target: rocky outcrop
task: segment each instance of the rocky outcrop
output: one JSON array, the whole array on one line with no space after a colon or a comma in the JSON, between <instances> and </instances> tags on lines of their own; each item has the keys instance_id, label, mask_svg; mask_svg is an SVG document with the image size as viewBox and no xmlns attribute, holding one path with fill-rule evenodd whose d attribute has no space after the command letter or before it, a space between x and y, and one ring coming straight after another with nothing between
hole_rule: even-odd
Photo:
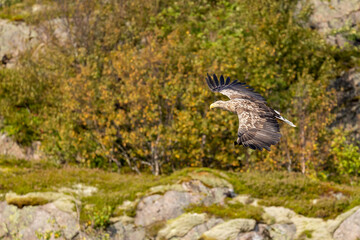
<instances>
[{"instance_id":1,"label":"rocky outcrop","mask_svg":"<svg viewBox=\"0 0 360 240\"><path fill-rule=\"evenodd\" d=\"M227 193L232 191L232 188L222 187L208 188L200 180L192 180L187 182L182 183L182 191L174 191L172 190L168 191L163 195L156 194L144 197L138 204L135 220L135 225L147 226L157 222L166 220L177 217L183 213L185 208L193 204L198 204L210 205L216 203L223 203Z\"/></svg>"},{"instance_id":2,"label":"rocky outcrop","mask_svg":"<svg viewBox=\"0 0 360 240\"><path fill-rule=\"evenodd\" d=\"M213 239L222 240L233 240L242 239L244 234L250 232L254 230L256 225L256 221L251 219L233 219L218 225L205 232L202 236L202 239L207 240Z\"/></svg>"},{"instance_id":3,"label":"rocky outcrop","mask_svg":"<svg viewBox=\"0 0 360 240\"><path fill-rule=\"evenodd\" d=\"M299 239L328 240L332 239L337 240L343 239L354 240L360 238L360 206L340 215L335 219L326 220L319 218L311 218L300 215L289 209L282 207L263 207L263 214L260 221L242 218L230 219L223 217L217 217L207 213L186 212L186 208L192 204L210 205L215 204L221 205L232 204L254 205L257 201L249 195L239 195L231 199L224 200L226 196L233 195L232 186L224 178L220 178L208 173L196 173L193 178L170 185L156 186L143 193L139 193L138 198L133 201L124 201L117 209L118 216L110 219L111 224L104 230L87 233L85 227L80 228L79 213L82 204L78 199L91 196L98 189L91 186L75 185L70 188L61 188L56 192L35 192L22 195L11 193L5 195L5 202L0 202L0 239L53 239L57 238L66 239L99 239L100 235L110 239L123 240L162 240L171 239L186 240L209 239L252 240L286 240ZM197 176L205 177L201 182Z\"/></svg>"},{"instance_id":4,"label":"rocky outcrop","mask_svg":"<svg viewBox=\"0 0 360 240\"><path fill-rule=\"evenodd\" d=\"M309 23L311 27L316 29L325 36L326 40L330 43L341 47L345 45L346 43L355 45L359 45L359 40L351 38L351 34L352 29L356 29L358 24L360 23L360 0L348 0L344 1L332 0L328 1L320 0L314 0L306 1L300 0L298 6L299 10L300 9L307 5L308 6L310 5L313 10L309 20Z\"/></svg>"},{"instance_id":5,"label":"rocky outcrop","mask_svg":"<svg viewBox=\"0 0 360 240\"><path fill-rule=\"evenodd\" d=\"M45 236L45 234L61 237L64 239L71 239L78 234L80 227L76 213L67 205L66 211L59 206L65 207L64 206L55 201L43 205L35 206L26 206L19 208L6 202L0 202L0 239L37 239L41 236Z\"/></svg>"},{"instance_id":6,"label":"rocky outcrop","mask_svg":"<svg viewBox=\"0 0 360 240\"><path fill-rule=\"evenodd\" d=\"M360 239L360 209L359 209L349 217L344 220L336 230L334 233L334 239L337 240L347 239L348 240L355 240Z\"/></svg>"},{"instance_id":7,"label":"rocky outcrop","mask_svg":"<svg viewBox=\"0 0 360 240\"><path fill-rule=\"evenodd\" d=\"M189 240L193 239L197 239L206 231L210 229L214 226L224 221L222 219L210 218L204 213L200 214L194 213L185 213L179 217L168 221L165 227L160 230L157 235L157 240L163 240L175 238L187 239Z\"/></svg>"},{"instance_id":8,"label":"rocky outcrop","mask_svg":"<svg viewBox=\"0 0 360 240\"><path fill-rule=\"evenodd\" d=\"M10 137L3 133L0 133L0 155L12 156L13 157L19 159L33 160L37 160L41 159L42 155L41 151L40 150L40 142L34 142L31 146L27 147L22 147L15 142Z\"/></svg>"},{"instance_id":9,"label":"rocky outcrop","mask_svg":"<svg viewBox=\"0 0 360 240\"><path fill-rule=\"evenodd\" d=\"M307 6L311 6L312 11L308 24L312 28L316 29L324 38L329 43L339 47L343 47L346 45L360 46L360 40L357 33L359 31L360 17L360 0L348 0L344 1L332 0L328 1L320 0L300 0L297 7L298 10L303 9ZM355 141L360 141L360 77L358 69L353 69L348 72L344 72L340 77L333 81L332 87L336 89L338 104L335 110L336 115L336 119L332 126L337 127L342 127L351 133L351 137L355 139Z\"/></svg>"},{"instance_id":10,"label":"rocky outcrop","mask_svg":"<svg viewBox=\"0 0 360 240\"><path fill-rule=\"evenodd\" d=\"M336 119L333 124L333 126L343 127L346 131L350 132L351 136L360 142L360 74L357 69L353 69L348 72L343 74L342 76L338 78L332 83L332 87L334 87L337 92L338 106L336 110Z\"/></svg>"},{"instance_id":11,"label":"rocky outcrop","mask_svg":"<svg viewBox=\"0 0 360 240\"><path fill-rule=\"evenodd\" d=\"M9 57L9 61L3 64L9 65L13 65L15 61L14 61L18 56L22 52L23 52L38 43L37 37L38 35L36 31L29 26L24 23L15 22L11 22L7 20L0 19L0 58L4 58L6 55L8 59Z\"/></svg>"}]
</instances>

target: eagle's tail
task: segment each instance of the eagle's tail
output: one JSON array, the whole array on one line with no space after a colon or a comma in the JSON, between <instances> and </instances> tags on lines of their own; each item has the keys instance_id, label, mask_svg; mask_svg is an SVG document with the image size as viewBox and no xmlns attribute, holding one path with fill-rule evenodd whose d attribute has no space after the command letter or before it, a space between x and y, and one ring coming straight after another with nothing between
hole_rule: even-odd
<instances>
[{"instance_id":1,"label":"eagle's tail","mask_svg":"<svg viewBox=\"0 0 360 240\"><path fill-rule=\"evenodd\" d=\"M276 118L282 121L283 121L289 125L293 127L296 127L292 122L281 116L279 112L275 110L274 111L279 115L277 116L276 117Z\"/></svg>"}]
</instances>

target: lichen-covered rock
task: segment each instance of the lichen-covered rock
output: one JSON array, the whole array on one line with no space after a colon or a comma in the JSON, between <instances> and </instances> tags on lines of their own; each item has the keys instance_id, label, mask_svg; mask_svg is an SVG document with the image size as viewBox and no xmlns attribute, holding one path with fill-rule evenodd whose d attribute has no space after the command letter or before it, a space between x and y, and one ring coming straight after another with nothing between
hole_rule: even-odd
<instances>
[{"instance_id":1,"label":"lichen-covered rock","mask_svg":"<svg viewBox=\"0 0 360 240\"><path fill-rule=\"evenodd\" d=\"M201 214L193 213L187 213L183 214L177 218L169 220L164 228L159 231L157 238L159 240L164 240L174 238L180 238L184 236L192 229L196 226L202 224L207 220L207 216L205 213Z\"/></svg>"},{"instance_id":2,"label":"lichen-covered rock","mask_svg":"<svg viewBox=\"0 0 360 240\"><path fill-rule=\"evenodd\" d=\"M108 232L110 232L110 238L113 240L144 240L146 235L145 229L142 227L138 227L133 224L126 224L120 221L108 227Z\"/></svg>"},{"instance_id":3,"label":"lichen-covered rock","mask_svg":"<svg viewBox=\"0 0 360 240\"><path fill-rule=\"evenodd\" d=\"M346 218L336 230L334 233L333 238L336 240L344 240L342 239L351 240L355 240L360 239L360 209L357 209L350 217Z\"/></svg>"},{"instance_id":4,"label":"lichen-covered rock","mask_svg":"<svg viewBox=\"0 0 360 240\"><path fill-rule=\"evenodd\" d=\"M80 230L76 214L62 211L55 206L54 202L39 206L26 206L20 209L13 205L9 205L5 202L0 202L0 239L20 239L27 240L38 239L38 237L47 233L54 237L56 235L65 239L72 239Z\"/></svg>"},{"instance_id":5,"label":"lichen-covered rock","mask_svg":"<svg viewBox=\"0 0 360 240\"><path fill-rule=\"evenodd\" d=\"M297 215L293 217L292 216L291 220L295 225L297 230L295 235L295 239L297 239L302 236L306 233L311 234L311 239L316 240L327 240L332 239L332 234L328 231L327 226L327 222L320 218L308 218L303 216Z\"/></svg>"},{"instance_id":6,"label":"lichen-covered rock","mask_svg":"<svg viewBox=\"0 0 360 240\"><path fill-rule=\"evenodd\" d=\"M136 211L137 204L139 203L139 199L137 199L133 201L126 200L114 210L114 216L127 215L133 216L135 211Z\"/></svg>"},{"instance_id":7,"label":"lichen-covered rock","mask_svg":"<svg viewBox=\"0 0 360 240\"><path fill-rule=\"evenodd\" d=\"M219 224L202 234L201 239L208 240L234 240L238 239L239 234L249 232L255 229L256 223L256 221L252 219L235 219L227 221L221 224Z\"/></svg>"},{"instance_id":8,"label":"lichen-covered rock","mask_svg":"<svg viewBox=\"0 0 360 240\"><path fill-rule=\"evenodd\" d=\"M207 172L194 172L189 174L189 175L192 179L196 179L199 180L205 184L206 186L214 188L216 187L221 188L226 188L233 189L233 188L232 184L231 184L223 178L218 177L211 173Z\"/></svg>"},{"instance_id":9,"label":"lichen-covered rock","mask_svg":"<svg viewBox=\"0 0 360 240\"><path fill-rule=\"evenodd\" d=\"M270 226L270 235L271 239L276 240L293 240L296 233L296 226L293 224L274 224Z\"/></svg>"},{"instance_id":10,"label":"lichen-covered rock","mask_svg":"<svg viewBox=\"0 0 360 240\"><path fill-rule=\"evenodd\" d=\"M206 222L202 224L196 226L189 231L186 235L181 238L181 240L198 240L203 233L215 226L224 222L223 219L219 218L212 217Z\"/></svg>"},{"instance_id":11,"label":"lichen-covered rock","mask_svg":"<svg viewBox=\"0 0 360 240\"><path fill-rule=\"evenodd\" d=\"M263 209L264 211L263 218L267 224L283 223L288 224L288 223L292 223L292 220L291 220L296 214L295 212L289 209L282 207L264 207Z\"/></svg>"},{"instance_id":12,"label":"lichen-covered rock","mask_svg":"<svg viewBox=\"0 0 360 240\"><path fill-rule=\"evenodd\" d=\"M88 186L81 184L76 184L72 186L72 188L65 187L61 187L58 191L60 192L67 193L75 194L79 196L86 197L90 196L98 191L98 188L92 186Z\"/></svg>"},{"instance_id":13,"label":"lichen-covered rock","mask_svg":"<svg viewBox=\"0 0 360 240\"><path fill-rule=\"evenodd\" d=\"M20 208L21 208L25 206L30 206L43 205L52 202L60 209L63 211L72 212L72 208L73 210L75 206L74 204L75 202L79 203L76 199L71 196L63 194L64 193L50 192L36 192L28 193L24 195L19 195L15 193L10 192L5 195L5 199L8 204L14 205Z\"/></svg>"},{"instance_id":14,"label":"lichen-covered rock","mask_svg":"<svg viewBox=\"0 0 360 240\"><path fill-rule=\"evenodd\" d=\"M161 185L155 186L150 188L147 192L148 195L157 194L162 194L168 191L186 191L181 184L169 184L167 185Z\"/></svg>"},{"instance_id":15,"label":"lichen-covered rock","mask_svg":"<svg viewBox=\"0 0 360 240\"><path fill-rule=\"evenodd\" d=\"M246 205L250 204L254 202L254 198L253 198L249 195L245 194L247 195L239 195L230 200L229 203L234 204L236 203L240 203Z\"/></svg>"}]
</instances>

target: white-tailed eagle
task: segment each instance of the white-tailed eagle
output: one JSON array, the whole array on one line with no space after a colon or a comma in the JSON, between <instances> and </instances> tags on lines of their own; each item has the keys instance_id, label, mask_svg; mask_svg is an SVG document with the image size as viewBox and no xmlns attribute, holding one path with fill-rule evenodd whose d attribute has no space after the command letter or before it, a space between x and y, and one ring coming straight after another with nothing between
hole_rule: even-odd
<instances>
[{"instance_id":1,"label":"white-tailed eagle","mask_svg":"<svg viewBox=\"0 0 360 240\"><path fill-rule=\"evenodd\" d=\"M210 105L210 109L215 108L220 108L237 114L239 119L238 137L234 144L237 145L242 145L249 148L262 150L264 148L270 152L270 145L274 145L279 142L281 136L278 120L284 121L291 126L296 127L293 123L281 116L279 112L267 106L266 101L262 96L244 83L241 83L235 80L231 83L229 77L225 79L221 74L219 80L215 74L211 77L208 73L206 81L212 92L219 92L231 99L227 101L216 101Z\"/></svg>"}]
</instances>

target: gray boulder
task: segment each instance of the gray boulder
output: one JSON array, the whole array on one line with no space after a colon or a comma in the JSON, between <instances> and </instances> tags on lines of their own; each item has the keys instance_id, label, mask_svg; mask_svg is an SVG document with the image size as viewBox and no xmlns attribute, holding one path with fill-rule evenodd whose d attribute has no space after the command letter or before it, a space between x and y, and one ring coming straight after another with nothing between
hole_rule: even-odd
<instances>
[{"instance_id":1,"label":"gray boulder","mask_svg":"<svg viewBox=\"0 0 360 240\"><path fill-rule=\"evenodd\" d=\"M108 231L110 234L110 238L113 240L141 240L145 239L146 233L144 228L142 227L138 227L133 224L130 224L120 221L116 223L110 226L109 225Z\"/></svg>"},{"instance_id":2,"label":"gray boulder","mask_svg":"<svg viewBox=\"0 0 360 240\"><path fill-rule=\"evenodd\" d=\"M80 228L77 217L75 213L65 212L57 208L57 207L54 203L50 203L39 206L27 206L20 209L15 206L7 204L6 202L0 202L0 239L19 239L28 240L37 239L43 236L61 237L64 239L71 239L78 234Z\"/></svg>"},{"instance_id":3,"label":"gray boulder","mask_svg":"<svg viewBox=\"0 0 360 240\"><path fill-rule=\"evenodd\" d=\"M156 194L144 197L138 204L136 213L135 222L136 225L144 226L148 226L154 223L170 219L175 218L184 213L184 208L185 208L192 204L199 204L210 205L216 203L223 203L226 196L225 193L231 190L225 187L208 188L200 180L192 180L187 182L182 183L182 191L167 191L164 195Z\"/></svg>"},{"instance_id":4,"label":"gray boulder","mask_svg":"<svg viewBox=\"0 0 360 240\"><path fill-rule=\"evenodd\" d=\"M175 239L188 240L198 240L202 233L203 233L211 228L216 225L224 221L221 219L213 218L209 219L205 213L200 214L194 213L185 213L178 217L179 218L169 220L164 228L160 230L157 236L157 240Z\"/></svg>"},{"instance_id":5,"label":"gray boulder","mask_svg":"<svg viewBox=\"0 0 360 240\"><path fill-rule=\"evenodd\" d=\"M344 220L334 233L333 238L336 240L344 240L342 239L351 240L355 240L360 239L360 209L358 209L358 210L345 220Z\"/></svg>"},{"instance_id":6,"label":"gray boulder","mask_svg":"<svg viewBox=\"0 0 360 240\"><path fill-rule=\"evenodd\" d=\"M246 239L247 237L246 235L241 233L246 233L254 230L256 225L256 221L252 219L234 219L228 221L221 224L219 224L207 231L201 236L202 239L207 240L213 239L222 240L229 240Z\"/></svg>"}]
</instances>

